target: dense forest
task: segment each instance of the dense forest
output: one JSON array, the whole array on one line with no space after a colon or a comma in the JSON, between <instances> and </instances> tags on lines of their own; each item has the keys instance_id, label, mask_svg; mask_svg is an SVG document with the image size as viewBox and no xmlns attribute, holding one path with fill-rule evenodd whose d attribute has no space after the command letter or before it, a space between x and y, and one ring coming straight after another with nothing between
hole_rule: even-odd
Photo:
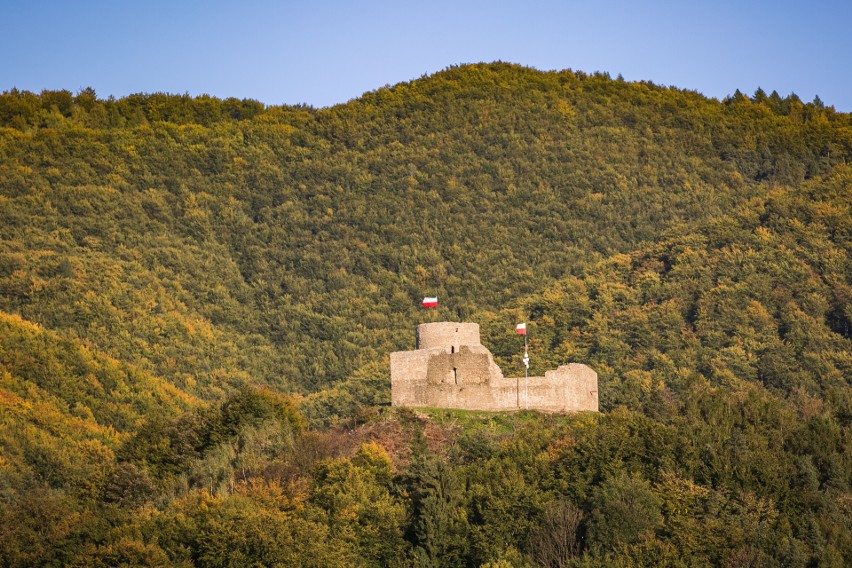
<instances>
[{"instance_id":1,"label":"dense forest","mask_svg":"<svg viewBox=\"0 0 852 568\"><path fill-rule=\"evenodd\" d=\"M159 93L102 99L93 91L10 91L0 94L0 535L0 566L767 566L852 566L852 117L822 103L762 91L715 100L690 91L572 71L544 72L496 62L454 67L326 109ZM601 413L563 416L524 412L502 414L391 408L388 352L413 347L415 324L432 319L478 321L484 341L508 375L522 370L515 322L528 322L533 373L573 361L589 364L600 374ZM421 310L419 299L438 295L438 313Z\"/></svg>"}]
</instances>

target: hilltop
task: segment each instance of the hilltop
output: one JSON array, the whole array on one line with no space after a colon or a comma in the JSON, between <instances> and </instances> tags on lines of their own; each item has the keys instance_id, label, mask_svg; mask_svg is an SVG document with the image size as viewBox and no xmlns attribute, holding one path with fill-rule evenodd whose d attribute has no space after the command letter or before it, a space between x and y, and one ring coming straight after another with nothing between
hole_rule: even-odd
<instances>
[{"instance_id":1,"label":"hilltop","mask_svg":"<svg viewBox=\"0 0 852 568\"><path fill-rule=\"evenodd\" d=\"M7 506L0 523L21 537L1 553L15 566L50 557L57 563L216 564L208 538L240 551L268 542L266 563L296 561L305 542L323 541L326 564L419 563L442 555L458 565L536 562L533 543L559 514L577 514L575 562L653 564L684 557L686 564L839 565L852 560L850 418L852 414L852 190L852 115L772 92L715 101L693 92L572 71L545 72L501 63L455 67L327 109L264 106L256 101L152 94L102 101L92 90L0 94L0 496ZM599 374L602 418L558 421L532 416L501 418L507 431L490 432L477 420L439 435L443 418L390 411L387 353L412 347L412 328L424 318L417 301L425 295L441 297L438 319L475 321L502 369L521 368L513 323L528 321L534 373L569 362L589 363ZM625 494L641 504L632 526L610 527L603 522ZM46 534L25 520L54 509L69 512L67 526L51 516ZM432 434L450 443L457 453L439 460ZM426 518L440 518L447 540L436 543ZM266 541L265 526L291 526L272 543ZM710 526L710 544L695 544L697 525ZM255 528L215 532L248 516ZM496 528L509 518L522 522L515 534ZM492 486L499 476L513 487L502 497ZM345 428L364 445L345 443Z\"/></svg>"}]
</instances>

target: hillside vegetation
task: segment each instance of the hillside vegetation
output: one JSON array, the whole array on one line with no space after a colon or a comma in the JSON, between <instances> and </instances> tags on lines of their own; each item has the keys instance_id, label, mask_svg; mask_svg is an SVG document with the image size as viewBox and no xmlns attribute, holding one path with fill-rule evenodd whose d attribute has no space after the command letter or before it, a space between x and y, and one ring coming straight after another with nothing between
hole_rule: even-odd
<instances>
[{"instance_id":1,"label":"hillside vegetation","mask_svg":"<svg viewBox=\"0 0 852 568\"><path fill-rule=\"evenodd\" d=\"M2 565L281 565L600 566L609 565L842 566L852 564L852 163L852 116L772 92L712 101L697 93L569 71L547 73L500 63L455 67L330 108L266 107L254 101L154 94L102 100L93 91L7 92L0 96L0 517ZM437 318L480 322L485 342L508 375L522 371L514 323L528 321L534 373L575 360L598 370L603 414L565 417L390 410L387 352L411 348L415 323ZM437 314L418 308L425 295L441 298Z\"/></svg>"}]
</instances>

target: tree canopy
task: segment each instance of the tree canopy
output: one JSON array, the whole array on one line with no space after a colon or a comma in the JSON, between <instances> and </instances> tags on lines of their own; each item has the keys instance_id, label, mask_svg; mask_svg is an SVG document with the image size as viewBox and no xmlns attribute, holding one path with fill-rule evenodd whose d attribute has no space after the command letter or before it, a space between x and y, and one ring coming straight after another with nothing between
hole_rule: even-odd
<instances>
[{"instance_id":1,"label":"tree canopy","mask_svg":"<svg viewBox=\"0 0 852 568\"><path fill-rule=\"evenodd\" d=\"M326 109L158 93L103 100L92 90L0 93L0 534L0 565L243 566L606 566L610 565L841 566L852 564L852 261L852 117L827 105L761 91L717 101L686 90L571 71L547 72L497 62L454 67ZM534 373L573 361L589 364L600 374L601 415L495 414L391 409L387 353L413 346L413 326L425 319L419 298L438 295L438 319L478 321L485 343L508 375L522 370L514 323L527 321Z\"/></svg>"}]
</instances>

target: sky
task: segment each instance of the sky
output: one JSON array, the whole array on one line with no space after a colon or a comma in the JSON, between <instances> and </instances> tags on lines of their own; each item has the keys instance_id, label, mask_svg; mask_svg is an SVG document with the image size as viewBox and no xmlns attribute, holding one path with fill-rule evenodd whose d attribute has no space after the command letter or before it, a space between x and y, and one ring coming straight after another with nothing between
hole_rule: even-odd
<instances>
[{"instance_id":1,"label":"sky","mask_svg":"<svg viewBox=\"0 0 852 568\"><path fill-rule=\"evenodd\" d=\"M645 80L695 91L721 99L738 89L749 96L759 87L785 96L794 92L806 103L817 96L840 111L852 112L852 0L804 1L715 0L591 1L302 0L298 2L263 0L143 0L0 0L0 90L95 89L99 97L158 92L256 99L270 105L305 103L318 108L342 103L383 86L418 78L457 64L504 61L544 70L602 71L632 81Z\"/></svg>"}]
</instances>

